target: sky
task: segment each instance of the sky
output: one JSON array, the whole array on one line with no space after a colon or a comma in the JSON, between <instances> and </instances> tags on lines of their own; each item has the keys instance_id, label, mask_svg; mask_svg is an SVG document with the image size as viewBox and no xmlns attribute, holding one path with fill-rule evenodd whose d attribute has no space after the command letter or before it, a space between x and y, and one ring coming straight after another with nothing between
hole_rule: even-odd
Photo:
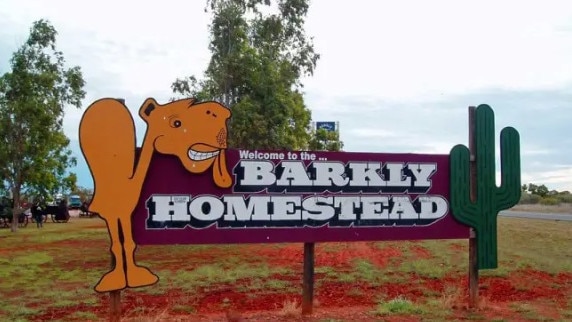
<instances>
[{"instance_id":1,"label":"sky","mask_svg":"<svg viewBox=\"0 0 572 322\"><path fill-rule=\"evenodd\" d=\"M549 189L572 191L572 140L569 134L572 121L572 1L466 1L422 0L400 1L372 0L312 0L306 23L306 33L313 38L316 51L321 55L314 76L303 79L305 103L312 111L312 121L339 121L344 150L349 152L426 153L448 154L455 144L468 144L468 107L486 103L494 109L497 146L500 129L511 125L519 131L521 139L522 183L546 184ZM161 104L173 96L170 86L176 78L203 74L210 58L208 48L210 15L204 12L206 0L127 1L0 0L0 73L8 72L10 55L25 41L33 21L47 18L58 31L58 49L64 52L68 66L81 66L86 82L87 95L81 109L67 108L63 125L79 164L72 170L78 174L79 185L92 188L93 182L78 145L78 127L83 111L94 100L104 97L123 97L132 111L137 111L146 97L155 97ZM144 123L137 119L138 137L143 135Z\"/></svg>"}]
</instances>

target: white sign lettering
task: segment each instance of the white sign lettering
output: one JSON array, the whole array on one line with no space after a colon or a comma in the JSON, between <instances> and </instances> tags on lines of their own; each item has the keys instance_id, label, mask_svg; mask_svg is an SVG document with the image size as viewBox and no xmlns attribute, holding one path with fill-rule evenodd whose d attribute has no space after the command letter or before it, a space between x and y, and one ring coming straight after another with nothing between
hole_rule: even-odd
<instances>
[{"instance_id":1,"label":"white sign lettering","mask_svg":"<svg viewBox=\"0 0 572 322\"><path fill-rule=\"evenodd\" d=\"M386 195L370 196L313 196L275 195L251 196L247 198L233 195L225 195L220 198L212 196L176 196L154 195L147 202L150 219L154 222L176 223L181 228L188 226L196 228L204 228L216 223L218 227L278 227L321 226L327 224L331 226L369 226L427 224L445 216L448 212L448 203L442 196L422 196L412 201L409 196L390 196ZM176 199L180 203L172 203Z\"/></svg>"},{"instance_id":2,"label":"white sign lettering","mask_svg":"<svg viewBox=\"0 0 572 322\"><path fill-rule=\"evenodd\" d=\"M437 165L433 163L367 162L350 162L346 164L334 161L313 161L307 166L301 161L282 161L275 166L272 161L264 160L241 160L234 169L236 180L234 192L257 192L265 190L269 192L314 192L318 189L347 192L386 192L393 193L398 192L425 193L431 188L431 176L437 171Z\"/></svg>"}]
</instances>

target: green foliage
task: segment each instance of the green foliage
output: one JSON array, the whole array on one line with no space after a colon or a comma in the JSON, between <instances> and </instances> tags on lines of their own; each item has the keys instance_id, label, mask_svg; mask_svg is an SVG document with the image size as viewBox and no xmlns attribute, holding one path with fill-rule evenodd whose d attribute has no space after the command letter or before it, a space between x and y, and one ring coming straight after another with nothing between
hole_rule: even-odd
<instances>
[{"instance_id":1,"label":"green foliage","mask_svg":"<svg viewBox=\"0 0 572 322\"><path fill-rule=\"evenodd\" d=\"M342 150L343 146L343 142L339 138L339 132L335 131L328 131L325 129L318 129L312 132L311 138L309 144L309 150L316 151L338 151Z\"/></svg>"},{"instance_id":2,"label":"green foliage","mask_svg":"<svg viewBox=\"0 0 572 322\"><path fill-rule=\"evenodd\" d=\"M229 125L229 145L236 148L255 149L306 149L312 137L310 128L311 112L305 105L301 89L301 77L313 74L319 55L315 52L311 40L304 33L304 23L309 5L309 0L207 0L207 10L212 13L209 48L212 54L211 59L203 77L200 81L194 76L178 79L171 86L174 93L180 96L193 96L201 100L217 100L232 109L233 115Z\"/></svg>"},{"instance_id":3,"label":"green foliage","mask_svg":"<svg viewBox=\"0 0 572 322\"><path fill-rule=\"evenodd\" d=\"M524 184L522 190L523 192L519 204L537 204L539 203L543 205L557 205L561 203L572 203L572 194L568 191L564 191L550 190L543 184L539 185L531 183L527 184L529 185Z\"/></svg>"},{"instance_id":4,"label":"green foliage","mask_svg":"<svg viewBox=\"0 0 572 322\"><path fill-rule=\"evenodd\" d=\"M545 197L540 200L540 204L545 205L558 205L560 202L557 198L553 197Z\"/></svg>"},{"instance_id":5,"label":"green foliage","mask_svg":"<svg viewBox=\"0 0 572 322\"><path fill-rule=\"evenodd\" d=\"M559 202L564 203L572 203L572 195L568 193L569 194L562 193L558 193L558 194L554 196Z\"/></svg>"},{"instance_id":6,"label":"green foliage","mask_svg":"<svg viewBox=\"0 0 572 322\"><path fill-rule=\"evenodd\" d=\"M549 192L549 190L544 184L540 185L529 183L528 186L528 192L530 192L532 194L538 195L542 197L546 196Z\"/></svg>"},{"instance_id":7,"label":"green foliage","mask_svg":"<svg viewBox=\"0 0 572 322\"><path fill-rule=\"evenodd\" d=\"M549 189L544 185L539 185L536 190L536 194L542 197L544 197L549 193Z\"/></svg>"},{"instance_id":8,"label":"green foliage","mask_svg":"<svg viewBox=\"0 0 572 322\"><path fill-rule=\"evenodd\" d=\"M494 111L487 105L480 105L475 111L476 182L476 200L472 201L470 197L470 182L469 163L470 151L465 145L454 146L450 153L451 209L454 217L461 222L475 229L477 237L478 268L484 269L497 267L497 218L499 211L509 208L517 204L521 197L520 164L520 153L519 134L513 127L507 127L502 130L500 135L501 169L501 186L497 188L495 177Z\"/></svg>"},{"instance_id":9,"label":"green foliage","mask_svg":"<svg viewBox=\"0 0 572 322\"><path fill-rule=\"evenodd\" d=\"M531 194L526 192L522 192L521 198L519 202L521 204L537 204L542 199L539 195Z\"/></svg>"},{"instance_id":10,"label":"green foliage","mask_svg":"<svg viewBox=\"0 0 572 322\"><path fill-rule=\"evenodd\" d=\"M76 178L66 173L67 167L76 164L68 148L69 140L63 132L63 119L65 106L70 104L79 108L85 95L83 88L85 83L79 66L66 69L63 53L56 49L57 30L46 20L40 20L33 23L28 39L13 55L10 61L11 70L0 77L0 146L0 174L12 192L16 205L20 200L20 196L23 191L35 192L39 194L55 194L63 184L68 189L74 188ZM17 229L13 224L12 231Z\"/></svg>"}]
</instances>

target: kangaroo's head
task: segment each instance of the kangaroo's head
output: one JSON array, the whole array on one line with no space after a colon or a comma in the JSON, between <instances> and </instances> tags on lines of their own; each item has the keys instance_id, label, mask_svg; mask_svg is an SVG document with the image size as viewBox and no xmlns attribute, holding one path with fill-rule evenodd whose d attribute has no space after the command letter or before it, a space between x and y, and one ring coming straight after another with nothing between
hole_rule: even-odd
<instances>
[{"instance_id":1,"label":"kangaroo's head","mask_svg":"<svg viewBox=\"0 0 572 322\"><path fill-rule=\"evenodd\" d=\"M207 170L212 166L213 180L218 187L225 188L230 187L232 183L226 164L225 150L227 146L227 122L231 115L230 110L218 103L214 102L195 103L195 99L185 99L172 102L162 105L158 104L154 99L148 98L140 108L139 115L148 125L146 139L153 139L154 148L160 153L174 155L178 157L186 169L193 173L201 173Z\"/></svg>"}]
</instances>

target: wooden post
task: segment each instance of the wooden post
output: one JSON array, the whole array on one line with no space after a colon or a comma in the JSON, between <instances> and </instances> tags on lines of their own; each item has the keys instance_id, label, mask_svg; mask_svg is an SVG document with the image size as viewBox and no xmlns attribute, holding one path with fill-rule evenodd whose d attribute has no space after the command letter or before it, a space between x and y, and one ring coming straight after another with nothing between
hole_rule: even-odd
<instances>
[{"instance_id":1,"label":"wooden post","mask_svg":"<svg viewBox=\"0 0 572 322\"><path fill-rule=\"evenodd\" d=\"M110 319L108 319L112 322L119 322L121 319L121 291L112 291L109 293L110 305Z\"/></svg>"},{"instance_id":2,"label":"wooden post","mask_svg":"<svg viewBox=\"0 0 572 322\"><path fill-rule=\"evenodd\" d=\"M303 283L302 306L302 315L312 314L313 308L313 299L314 277L314 243L304 243L304 252L303 275Z\"/></svg>"},{"instance_id":3,"label":"wooden post","mask_svg":"<svg viewBox=\"0 0 572 322\"><path fill-rule=\"evenodd\" d=\"M469 308L478 308L478 285L479 275L477 249L477 237L475 229L471 228L469 242ZM476 108L473 106L469 106L469 140L470 162L470 198L472 202L475 202L477 197L476 169L476 153L475 130L475 116Z\"/></svg>"},{"instance_id":4,"label":"wooden post","mask_svg":"<svg viewBox=\"0 0 572 322\"><path fill-rule=\"evenodd\" d=\"M118 291L113 291L109 292L110 308L109 317L109 321L112 322L119 322L121 319L121 291L117 290ZM115 259L113 255L111 257L111 268L112 270L115 266Z\"/></svg>"}]
</instances>

